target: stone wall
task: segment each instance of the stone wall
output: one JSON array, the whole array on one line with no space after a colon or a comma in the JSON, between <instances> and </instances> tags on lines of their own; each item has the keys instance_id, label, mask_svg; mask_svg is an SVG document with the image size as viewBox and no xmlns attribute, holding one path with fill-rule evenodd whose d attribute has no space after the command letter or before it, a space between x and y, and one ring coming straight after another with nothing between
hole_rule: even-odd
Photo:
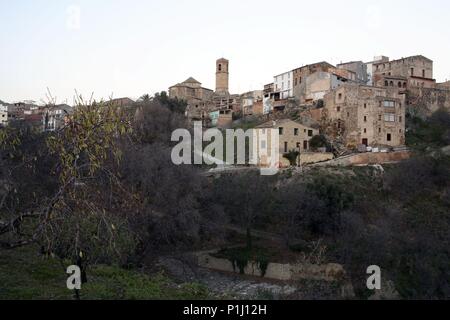
<instances>
[{"instance_id":1,"label":"stone wall","mask_svg":"<svg viewBox=\"0 0 450 320\"><path fill-rule=\"evenodd\" d=\"M308 280L319 280L331 282L344 279L345 275L345 270L340 264L332 264L318 265L295 263L297 264L289 264L269 263L264 275L257 262L249 262L244 271L245 275L261 277L268 279L288 281L291 280L299 280L303 279ZM216 258L211 255L211 252L197 253L198 265L201 267L218 271L234 273L239 273L238 269L233 268L233 264L229 260Z\"/></svg>"},{"instance_id":2,"label":"stone wall","mask_svg":"<svg viewBox=\"0 0 450 320\"><path fill-rule=\"evenodd\" d=\"M413 112L417 113L422 116L428 116L440 108L446 108L450 113L450 88L446 89L444 87L438 88L409 88L407 97L408 103L408 108Z\"/></svg>"},{"instance_id":3,"label":"stone wall","mask_svg":"<svg viewBox=\"0 0 450 320\"><path fill-rule=\"evenodd\" d=\"M331 92L325 96L324 100L325 106L325 110L322 114L331 122L322 123L322 128L325 133L333 139L343 138L347 147L353 148L360 144L364 144L370 146L400 146L405 144L405 96L398 89L392 88L382 88L358 85L346 84ZM385 103L393 103L392 107L385 105Z\"/></svg>"},{"instance_id":4,"label":"stone wall","mask_svg":"<svg viewBox=\"0 0 450 320\"><path fill-rule=\"evenodd\" d=\"M310 164L321 162L332 160L334 157L333 153L325 153L313 152L309 152L307 153L301 153L300 158L301 165Z\"/></svg>"},{"instance_id":5,"label":"stone wall","mask_svg":"<svg viewBox=\"0 0 450 320\"><path fill-rule=\"evenodd\" d=\"M317 164L315 165L332 166L347 166L370 165L392 163L403 161L409 159L411 155L410 151L397 151L399 152L381 153L376 153L370 152L358 154L355 154L339 158L329 161Z\"/></svg>"},{"instance_id":6,"label":"stone wall","mask_svg":"<svg viewBox=\"0 0 450 320\"><path fill-rule=\"evenodd\" d=\"M386 62L374 63L373 66L374 82L377 82L378 78L382 77L386 75L408 77L412 76L425 78L429 79L433 79L433 61L425 57L421 56L414 56L410 57Z\"/></svg>"}]
</instances>

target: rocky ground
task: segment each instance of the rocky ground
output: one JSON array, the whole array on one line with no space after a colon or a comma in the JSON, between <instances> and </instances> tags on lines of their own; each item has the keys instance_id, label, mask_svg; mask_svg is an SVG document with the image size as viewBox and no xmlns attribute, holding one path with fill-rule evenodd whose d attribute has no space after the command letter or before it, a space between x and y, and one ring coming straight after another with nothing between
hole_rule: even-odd
<instances>
[{"instance_id":1,"label":"rocky ground","mask_svg":"<svg viewBox=\"0 0 450 320\"><path fill-rule=\"evenodd\" d=\"M160 258L157 266L179 282L196 282L206 286L211 293L216 297L220 299L244 299L255 300L268 299L272 300L283 299L341 299L345 296L347 288L337 284L328 283L324 281L313 281L291 282L271 281L254 277L249 277L236 274L232 274L217 272L197 267L192 261L191 257L175 258L166 258Z\"/></svg>"}]
</instances>

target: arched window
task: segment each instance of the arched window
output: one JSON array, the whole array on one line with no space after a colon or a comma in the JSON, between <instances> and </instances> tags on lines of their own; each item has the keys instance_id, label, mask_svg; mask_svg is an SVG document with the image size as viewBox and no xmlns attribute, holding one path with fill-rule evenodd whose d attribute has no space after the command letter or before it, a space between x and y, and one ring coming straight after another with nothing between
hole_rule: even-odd
<instances>
[{"instance_id":1,"label":"arched window","mask_svg":"<svg viewBox=\"0 0 450 320\"><path fill-rule=\"evenodd\" d=\"M405 81L403 84L403 88L405 88L406 90L407 85Z\"/></svg>"},{"instance_id":2,"label":"arched window","mask_svg":"<svg viewBox=\"0 0 450 320\"><path fill-rule=\"evenodd\" d=\"M219 64L218 69L220 71L222 71L222 66L223 65Z\"/></svg>"},{"instance_id":3,"label":"arched window","mask_svg":"<svg viewBox=\"0 0 450 320\"><path fill-rule=\"evenodd\" d=\"M401 88L402 87L402 83L400 82L398 82L398 87Z\"/></svg>"},{"instance_id":4,"label":"arched window","mask_svg":"<svg viewBox=\"0 0 450 320\"><path fill-rule=\"evenodd\" d=\"M394 86L394 82L392 80L390 83L391 88L392 87Z\"/></svg>"},{"instance_id":5,"label":"arched window","mask_svg":"<svg viewBox=\"0 0 450 320\"><path fill-rule=\"evenodd\" d=\"M387 80L386 79L385 83L386 88L389 84Z\"/></svg>"}]
</instances>

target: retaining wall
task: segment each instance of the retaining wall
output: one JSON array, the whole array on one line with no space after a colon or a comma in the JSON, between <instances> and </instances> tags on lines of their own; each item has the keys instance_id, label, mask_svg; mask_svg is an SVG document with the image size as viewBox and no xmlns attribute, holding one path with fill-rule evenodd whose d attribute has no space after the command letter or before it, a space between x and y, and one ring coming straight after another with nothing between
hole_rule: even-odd
<instances>
[{"instance_id":1,"label":"retaining wall","mask_svg":"<svg viewBox=\"0 0 450 320\"><path fill-rule=\"evenodd\" d=\"M342 265L336 264L315 265L311 264L289 264L269 263L266 271L264 275L257 262L249 262L244 271L245 275L255 276L270 279L287 281L304 279L309 280L322 280L330 282L342 280L345 276L345 271ZM222 259L214 257L209 252L197 253L198 265L201 267L219 271L234 273L238 273L241 271L237 268L233 268L232 262L226 259Z\"/></svg>"}]
</instances>

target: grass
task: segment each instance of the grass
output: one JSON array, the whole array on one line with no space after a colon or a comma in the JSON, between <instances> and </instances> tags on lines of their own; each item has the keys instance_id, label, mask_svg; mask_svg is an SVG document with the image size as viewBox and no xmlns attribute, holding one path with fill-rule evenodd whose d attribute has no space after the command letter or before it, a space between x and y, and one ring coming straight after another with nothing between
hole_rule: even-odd
<instances>
[{"instance_id":1,"label":"grass","mask_svg":"<svg viewBox=\"0 0 450 320\"><path fill-rule=\"evenodd\" d=\"M0 251L0 300L69 300L74 298L73 292L66 288L67 276L63 267L58 260L40 256L35 248L30 247L9 251ZM132 271L113 266L96 265L88 270L88 283L84 284L80 292L81 299L92 300L165 300L207 299L209 294L205 287L194 283L178 285L162 274L150 276L137 271Z\"/></svg>"}]
</instances>

